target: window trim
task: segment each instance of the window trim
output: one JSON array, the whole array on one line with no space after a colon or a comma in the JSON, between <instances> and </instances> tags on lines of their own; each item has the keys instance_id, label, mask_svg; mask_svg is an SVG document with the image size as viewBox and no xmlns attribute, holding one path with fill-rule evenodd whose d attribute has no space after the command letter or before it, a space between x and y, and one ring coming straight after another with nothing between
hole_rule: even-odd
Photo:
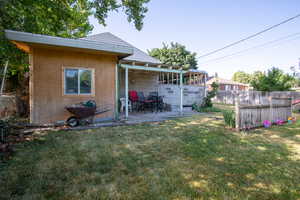
<instances>
[{"instance_id":1,"label":"window trim","mask_svg":"<svg viewBox=\"0 0 300 200\"><path fill-rule=\"evenodd\" d=\"M62 69L62 80L63 78L62 85L62 95L65 96L69 96L67 97L73 96L78 97L78 96L82 97L87 96L95 96L95 69L93 68L83 67L79 67L63 66ZM91 77L92 78L91 83L91 93L87 94L80 94L80 86L78 85L78 93L76 94L67 94L65 90L66 89L66 85L65 72L68 69L86 70L90 70L92 74ZM78 84L79 84L80 81L80 77L78 77ZM79 72L78 70L78 74L79 76Z\"/></svg>"}]
</instances>

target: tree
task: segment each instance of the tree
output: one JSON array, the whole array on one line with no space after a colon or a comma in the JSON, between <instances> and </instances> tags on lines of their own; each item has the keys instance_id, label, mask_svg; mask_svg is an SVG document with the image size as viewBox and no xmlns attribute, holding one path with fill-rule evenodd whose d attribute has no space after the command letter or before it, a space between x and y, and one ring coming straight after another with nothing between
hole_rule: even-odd
<instances>
[{"instance_id":1,"label":"tree","mask_svg":"<svg viewBox=\"0 0 300 200\"><path fill-rule=\"evenodd\" d=\"M4 30L8 29L33 33L70 38L79 38L84 37L94 28L89 22L89 17L94 15L98 20L100 24L106 25L105 22L109 12L114 11L116 12L121 9L124 11L127 16L128 21L135 24L136 29L141 30L143 24L143 20L147 11L145 4L149 2L149 0L69 0L0 0L0 68L4 65L5 61L9 60L9 66L8 77L9 81L17 91L17 96L29 96L23 92L28 92L28 78L26 78L25 73L29 71L28 64L28 55L18 49L5 38Z\"/></svg>"},{"instance_id":2,"label":"tree","mask_svg":"<svg viewBox=\"0 0 300 200\"><path fill-rule=\"evenodd\" d=\"M292 70L292 75L295 79L295 83L294 84L295 87L299 87L300 85L300 65L299 67L293 66L291 67L290 68L291 72Z\"/></svg>"},{"instance_id":3,"label":"tree","mask_svg":"<svg viewBox=\"0 0 300 200\"><path fill-rule=\"evenodd\" d=\"M295 80L291 75L287 74L286 74L281 70L277 68L273 68L269 70L268 69L267 73L256 72L255 76L252 77L254 77L251 82L252 87L256 90L261 91L287 91L291 89Z\"/></svg>"},{"instance_id":4,"label":"tree","mask_svg":"<svg viewBox=\"0 0 300 200\"><path fill-rule=\"evenodd\" d=\"M197 64L196 53L193 53L187 50L185 46L178 43L175 43L171 42L170 46L164 43L162 48L156 48L149 50L148 49L148 54L153 57L159 59L162 63L175 66L182 66L184 70L185 69L195 69L197 68Z\"/></svg>"},{"instance_id":5,"label":"tree","mask_svg":"<svg viewBox=\"0 0 300 200\"><path fill-rule=\"evenodd\" d=\"M137 30L141 30L143 26L143 20L145 16L145 14L148 10L146 6L144 5L150 1L151 0L121 0L123 1L115 0L96 0L92 1L92 7L96 10L94 15L98 20L100 24L105 25L106 25L105 21L108 16L108 13L112 11L119 11L117 10L121 9L124 11L127 16L128 21L131 22L133 21Z\"/></svg>"},{"instance_id":6,"label":"tree","mask_svg":"<svg viewBox=\"0 0 300 200\"><path fill-rule=\"evenodd\" d=\"M239 71L235 72L232 78L232 80L238 82L248 84L251 82L251 74L247 73L243 71Z\"/></svg>"},{"instance_id":7,"label":"tree","mask_svg":"<svg viewBox=\"0 0 300 200\"><path fill-rule=\"evenodd\" d=\"M0 66L3 66L5 61L9 60L9 78L13 83L18 84L23 76L24 72L28 71L28 56L6 40L4 33L4 29L8 29L33 33L72 38L76 38L85 37L93 28L89 22L88 17L94 15L100 23L106 26L105 21L110 11L118 11L119 9L123 9L127 16L129 22L134 22L135 26L138 30L141 30L147 9L144 4L149 2L149 0L124 0L120 1L116 0L0 0Z\"/></svg>"},{"instance_id":8,"label":"tree","mask_svg":"<svg viewBox=\"0 0 300 200\"><path fill-rule=\"evenodd\" d=\"M215 82L213 82L211 86L212 86L212 90L207 92L207 93L206 97L204 97L201 107L211 107L213 106L212 99L213 98L216 96L219 88L219 84Z\"/></svg>"},{"instance_id":9,"label":"tree","mask_svg":"<svg viewBox=\"0 0 300 200\"><path fill-rule=\"evenodd\" d=\"M28 56L13 45L8 41L6 39L4 35L4 29L9 29L34 33L45 34L55 36L78 38L76 37L82 37L86 35L92 30L92 26L88 23L88 18L91 14L89 3L85 1L66 0L62 1L40 0L5 0L7 1L0 0L0 40L1 44L0 51L0 65L7 60L9 60L9 77L18 87L19 79L23 79L23 73L28 71Z\"/></svg>"}]
</instances>

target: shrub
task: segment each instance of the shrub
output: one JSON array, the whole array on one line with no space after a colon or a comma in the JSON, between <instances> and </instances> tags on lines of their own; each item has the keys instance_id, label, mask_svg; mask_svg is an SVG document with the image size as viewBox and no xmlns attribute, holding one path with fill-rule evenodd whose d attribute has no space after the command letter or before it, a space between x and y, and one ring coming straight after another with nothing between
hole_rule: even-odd
<instances>
[{"instance_id":1,"label":"shrub","mask_svg":"<svg viewBox=\"0 0 300 200\"><path fill-rule=\"evenodd\" d=\"M222 112L224 119L226 125L232 128L236 127L235 126L235 112L233 111L227 110L226 110L222 111Z\"/></svg>"},{"instance_id":2,"label":"shrub","mask_svg":"<svg viewBox=\"0 0 300 200\"><path fill-rule=\"evenodd\" d=\"M213 82L212 85L212 90L208 92L206 98L205 96L201 105L201 107L212 107L213 105L212 101L211 99L215 97L217 93L219 86L217 83Z\"/></svg>"},{"instance_id":3,"label":"shrub","mask_svg":"<svg viewBox=\"0 0 300 200\"><path fill-rule=\"evenodd\" d=\"M192 109L198 112L222 112L222 110L216 107L202 107L201 105L193 104L192 107Z\"/></svg>"}]
</instances>

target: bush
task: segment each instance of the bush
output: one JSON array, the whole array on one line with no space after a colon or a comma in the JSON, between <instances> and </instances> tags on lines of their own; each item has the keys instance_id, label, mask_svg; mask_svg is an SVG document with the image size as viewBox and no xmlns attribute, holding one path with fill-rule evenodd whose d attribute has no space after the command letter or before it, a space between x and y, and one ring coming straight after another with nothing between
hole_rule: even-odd
<instances>
[{"instance_id":1,"label":"bush","mask_svg":"<svg viewBox=\"0 0 300 200\"><path fill-rule=\"evenodd\" d=\"M196 104L193 104L192 107L192 109L198 112L222 112L222 110L216 107L202 107L200 104L200 106Z\"/></svg>"},{"instance_id":2,"label":"bush","mask_svg":"<svg viewBox=\"0 0 300 200\"><path fill-rule=\"evenodd\" d=\"M214 106L213 105L211 98L208 96L206 97L204 97L203 100L201 107L206 108Z\"/></svg>"},{"instance_id":3,"label":"bush","mask_svg":"<svg viewBox=\"0 0 300 200\"><path fill-rule=\"evenodd\" d=\"M201 107L207 108L205 107L211 107L213 106L212 99L213 98L216 96L219 86L217 83L213 82L212 85L212 90L208 92L207 91L207 95L208 96L204 97Z\"/></svg>"},{"instance_id":4,"label":"bush","mask_svg":"<svg viewBox=\"0 0 300 200\"><path fill-rule=\"evenodd\" d=\"M226 125L232 128L235 128L235 112L233 111L227 110L226 110L222 111L222 112L224 119Z\"/></svg>"}]
</instances>

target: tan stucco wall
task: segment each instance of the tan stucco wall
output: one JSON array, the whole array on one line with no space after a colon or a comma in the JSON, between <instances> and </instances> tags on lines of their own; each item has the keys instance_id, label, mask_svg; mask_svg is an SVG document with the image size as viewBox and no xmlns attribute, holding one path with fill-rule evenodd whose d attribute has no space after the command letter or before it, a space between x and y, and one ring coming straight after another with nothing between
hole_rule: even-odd
<instances>
[{"instance_id":1,"label":"tan stucco wall","mask_svg":"<svg viewBox=\"0 0 300 200\"><path fill-rule=\"evenodd\" d=\"M98 105L103 104L109 104L111 111L101 115L96 116L99 117L113 117L115 101L115 68L117 61L117 57L112 55L96 54L92 54L77 52L73 52L69 50L63 50L40 48L35 47L31 51L31 56L30 91L30 120L34 123L52 123L61 120L65 120L71 115L63 108L68 105L91 99L95 100ZM72 95L72 96L63 94L63 67L74 67L95 68L95 95L81 96Z\"/></svg>"}]
</instances>

